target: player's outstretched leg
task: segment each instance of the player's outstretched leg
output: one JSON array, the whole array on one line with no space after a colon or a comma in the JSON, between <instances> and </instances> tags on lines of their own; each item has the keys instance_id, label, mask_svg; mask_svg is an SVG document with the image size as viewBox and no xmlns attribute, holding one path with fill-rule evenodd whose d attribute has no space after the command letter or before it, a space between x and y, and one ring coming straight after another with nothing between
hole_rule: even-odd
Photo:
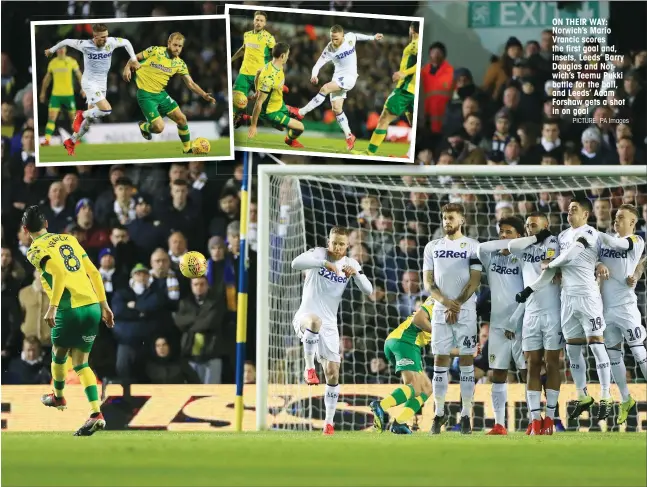
<instances>
[{"instance_id":1,"label":"player's outstretched leg","mask_svg":"<svg viewBox=\"0 0 647 487\"><path fill-rule=\"evenodd\" d=\"M105 429L106 423L100 409L100 401L96 379L95 375L89 366L87 362L89 354L78 350L72 350L72 357L75 371L84 389L91 411L89 419L76 431L75 436L90 436L99 430Z\"/></svg>"},{"instance_id":2,"label":"player's outstretched leg","mask_svg":"<svg viewBox=\"0 0 647 487\"><path fill-rule=\"evenodd\" d=\"M572 340L567 342L566 349L570 364L571 375L573 379L577 392L578 398L574 403L574 409L568 418L572 420L578 418L583 412L591 408L595 400L588 394L588 390L586 386L586 363L583 356L584 345L586 344Z\"/></svg>"},{"instance_id":3,"label":"player's outstretched leg","mask_svg":"<svg viewBox=\"0 0 647 487\"><path fill-rule=\"evenodd\" d=\"M328 85L324 85L314 98L303 107L298 110L298 115L302 118L310 112L320 106L325 100L328 93L326 86Z\"/></svg>"},{"instance_id":4,"label":"player's outstretched leg","mask_svg":"<svg viewBox=\"0 0 647 487\"><path fill-rule=\"evenodd\" d=\"M304 379L308 385L318 385L320 381L316 373L314 360L319 344L319 333L322 323L320 318L314 315L310 315L301 320L300 326L301 330L305 364Z\"/></svg>"},{"instance_id":5,"label":"player's outstretched leg","mask_svg":"<svg viewBox=\"0 0 647 487\"><path fill-rule=\"evenodd\" d=\"M192 153L190 131L188 126L188 122L186 117L178 107L167 113L167 116L177 124L178 135L182 143L183 148L182 150L184 154Z\"/></svg>"},{"instance_id":6,"label":"player's outstretched leg","mask_svg":"<svg viewBox=\"0 0 647 487\"><path fill-rule=\"evenodd\" d=\"M41 397L41 402L48 407L54 407L60 410L63 410L67 408L64 396L65 379L67 371L66 367L67 357L67 350L57 348L55 345L52 350L52 355L51 370L53 381L53 392Z\"/></svg>"},{"instance_id":7,"label":"player's outstretched leg","mask_svg":"<svg viewBox=\"0 0 647 487\"><path fill-rule=\"evenodd\" d=\"M295 148L304 148L303 144L300 143L297 139L303 132L305 128L302 122L295 119L290 119L288 122L288 134L285 139L285 143L289 146Z\"/></svg>"},{"instance_id":8,"label":"player's outstretched leg","mask_svg":"<svg viewBox=\"0 0 647 487\"><path fill-rule=\"evenodd\" d=\"M613 401L610 394L611 373L610 360L605 346L602 337L589 337L589 347L595 357L596 365L600 386L600 397L598 415L598 421L606 419L611 412L613 405Z\"/></svg>"},{"instance_id":9,"label":"player's outstretched leg","mask_svg":"<svg viewBox=\"0 0 647 487\"><path fill-rule=\"evenodd\" d=\"M635 401L631 396L628 388L626 376L626 369L621 348L622 342L612 347L607 347L607 351L609 356L613 378L617 385L621 396L622 401L619 408L619 412L616 422L619 426L620 425L626 422L629 413L636 403Z\"/></svg>"}]
</instances>

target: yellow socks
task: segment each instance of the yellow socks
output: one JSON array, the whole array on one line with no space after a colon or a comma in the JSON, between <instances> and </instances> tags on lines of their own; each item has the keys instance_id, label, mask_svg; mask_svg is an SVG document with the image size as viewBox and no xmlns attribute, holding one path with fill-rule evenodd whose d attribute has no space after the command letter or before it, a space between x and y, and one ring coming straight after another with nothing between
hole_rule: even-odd
<instances>
[{"instance_id":1,"label":"yellow socks","mask_svg":"<svg viewBox=\"0 0 647 487\"><path fill-rule=\"evenodd\" d=\"M413 397L415 393L414 388L410 385L403 385L393 391L391 395L387 397L380 401L380 405L382 409L387 410L393 407L404 403L412 397Z\"/></svg>"},{"instance_id":2,"label":"yellow socks","mask_svg":"<svg viewBox=\"0 0 647 487\"><path fill-rule=\"evenodd\" d=\"M84 363L73 368L78 376L83 387L88 401L89 401L92 413L100 413L100 404L97 385L96 382L96 377L89 367L88 363Z\"/></svg>"}]
</instances>

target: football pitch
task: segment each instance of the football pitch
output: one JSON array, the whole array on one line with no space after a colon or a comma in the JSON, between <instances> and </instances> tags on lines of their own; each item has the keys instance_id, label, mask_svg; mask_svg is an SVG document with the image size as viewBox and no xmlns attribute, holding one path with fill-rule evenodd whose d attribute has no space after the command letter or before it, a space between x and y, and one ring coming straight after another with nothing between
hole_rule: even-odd
<instances>
[{"instance_id":1,"label":"football pitch","mask_svg":"<svg viewBox=\"0 0 647 487\"><path fill-rule=\"evenodd\" d=\"M208 155L183 154L181 142L177 141L108 144L92 144L82 143L76 146L74 156L69 156L62 145L54 146L43 146L39 148L40 153L39 163L73 163L77 161L102 161L108 163L115 160L158 159L181 158L193 159L201 157L230 157L230 137L223 137L217 140L210 140L211 149Z\"/></svg>"},{"instance_id":2,"label":"football pitch","mask_svg":"<svg viewBox=\"0 0 647 487\"><path fill-rule=\"evenodd\" d=\"M247 127L243 127L234 132L234 142L236 147L243 147L263 149L274 150L282 150L298 152L317 152L335 154L350 154L346 147L346 141L342 138L307 137L307 135L299 137L298 141L304 145L304 148L297 149L289 146L283 143L287 133L277 131L274 133L259 133L252 139L247 138ZM383 157L390 157L407 158L406 154L409 147L409 144L388 142L382 143L376 156ZM368 149L369 140L363 140L357 139L354 150L364 151Z\"/></svg>"},{"instance_id":3,"label":"football pitch","mask_svg":"<svg viewBox=\"0 0 647 487\"><path fill-rule=\"evenodd\" d=\"M272 432L255 433L123 432L98 432L93 437L73 437L71 433L2 433L2 484L9 486L37 486L54 485L77 486L252 486L432 486L470 485L489 486L645 486L647 473L646 436L641 433L563 433L541 438L517 434L504 437L489 437L480 432L466 438L450 432L434 438L420 432L410 436L378 435L372 431L337 433L332 437L322 437L320 433Z\"/></svg>"}]
</instances>

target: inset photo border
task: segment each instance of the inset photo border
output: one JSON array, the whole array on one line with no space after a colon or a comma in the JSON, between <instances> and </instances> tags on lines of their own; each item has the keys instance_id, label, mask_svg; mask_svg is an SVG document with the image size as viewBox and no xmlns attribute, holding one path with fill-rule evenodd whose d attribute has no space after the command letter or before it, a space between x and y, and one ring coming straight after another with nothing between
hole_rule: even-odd
<instances>
[{"instance_id":1,"label":"inset photo border","mask_svg":"<svg viewBox=\"0 0 647 487\"><path fill-rule=\"evenodd\" d=\"M205 161L230 160L234 158L233 121L229 101L231 97L231 73L229 19L225 14L189 16L39 21L31 21L32 75L37 166L65 166L189 161L198 158ZM94 25L107 26L107 32L95 32ZM48 52L55 47L59 52Z\"/></svg>"},{"instance_id":2,"label":"inset photo border","mask_svg":"<svg viewBox=\"0 0 647 487\"><path fill-rule=\"evenodd\" d=\"M230 19L233 76L232 83L232 105L235 149L256 152L376 161L413 163L417 121L418 99L424 25L424 18L246 5L225 4L225 13ZM412 23L418 27L414 44L410 30Z\"/></svg>"}]
</instances>

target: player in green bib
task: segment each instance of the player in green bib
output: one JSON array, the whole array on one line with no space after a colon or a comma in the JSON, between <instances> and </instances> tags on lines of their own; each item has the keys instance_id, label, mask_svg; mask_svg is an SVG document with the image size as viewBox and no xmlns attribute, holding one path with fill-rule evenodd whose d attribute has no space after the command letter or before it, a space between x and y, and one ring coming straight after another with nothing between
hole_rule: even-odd
<instances>
[{"instance_id":1,"label":"player in green bib","mask_svg":"<svg viewBox=\"0 0 647 487\"><path fill-rule=\"evenodd\" d=\"M374 401L369 404L374 417L374 427L380 432L385 431L385 411L391 408L404 403L404 409L391 424L390 431L395 434L412 434L411 430L407 423L423 405L432 393L432 385L430 380L423 369L421 349L431 342L431 316L433 308L433 298L427 298L420 308L410 316L388 335L384 347L384 352L389 363L394 366L396 372L400 372L404 385L399 387L388 396L380 401Z\"/></svg>"},{"instance_id":2,"label":"player in green bib","mask_svg":"<svg viewBox=\"0 0 647 487\"><path fill-rule=\"evenodd\" d=\"M181 76L186 86L193 92L212 104L216 102L211 94L207 93L194 82L184 61L179 57L184 46L185 36L178 32L170 34L167 46L152 46L144 51L137 54L137 61L141 61L141 66L136 72L135 79L137 86L137 101L146 120L138 122L142 137L151 141L153 133L162 133L165 125L162 117L166 116L177 124L178 134L183 146L183 154L191 153L191 138L187 119L176 102L165 90L171 78L176 75ZM123 73L123 80L130 81L133 69L130 60L125 67Z\"/></svg>"}]
</instances>

